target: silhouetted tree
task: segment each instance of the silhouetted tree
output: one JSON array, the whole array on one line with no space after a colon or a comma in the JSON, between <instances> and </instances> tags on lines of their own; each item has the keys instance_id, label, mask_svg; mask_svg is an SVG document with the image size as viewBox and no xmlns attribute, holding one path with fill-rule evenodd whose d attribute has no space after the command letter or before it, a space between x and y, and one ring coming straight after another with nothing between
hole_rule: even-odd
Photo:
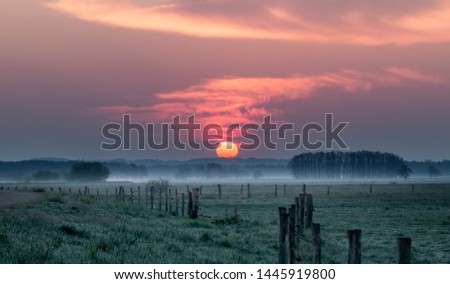
<instances>
[{"instance_id":1,"label":"silhouetted tree","mask_svg":"<svg viewBox=\"0 0 450 284\"><path fill-rule=\"evenodd\" d=\"M438 169L434 166L429 166L427 170L430 178L435 177L437 177L441 175L441 173L439 169Z\"/></svg>"},{"instance_id":2,"label":"silhouetted tree","mask_svg":"<svg viewBox=\"0 0 450 284\"><path fill-rule=\"evenodd\" d=\"M289 167L296 178L307 179L346 179L369 178L390 178L397 176L397 170L403 162L402 158L390 153L363 151L357 152L329 152L303 153L292 158L289 163Z\"/></svg>"},{"instance_id":3,"label":"silhouetted tree","mask_svg":"<svg viewBox=\"0 0 450 284\"><path fill-rule=\"evenodd\" d=\"M402 164L399 169L398 171L398 175L406 180L407 180L408 177L413 173L411 169L405 164Z\"/></svg>"},{"instance_id":4,"label":"silhouetted tree","mask_svg":"<svg viewBox=\"0 0 450 284\"><path fill-rule=\"evenodd\" d=\"M69 180L86 181L94 182L101 181L105 181L109 177L110 173L109 169L101 163L97 162L81 162L73 165L69 173L66 178Z\"/></svg>"}]
</instances>

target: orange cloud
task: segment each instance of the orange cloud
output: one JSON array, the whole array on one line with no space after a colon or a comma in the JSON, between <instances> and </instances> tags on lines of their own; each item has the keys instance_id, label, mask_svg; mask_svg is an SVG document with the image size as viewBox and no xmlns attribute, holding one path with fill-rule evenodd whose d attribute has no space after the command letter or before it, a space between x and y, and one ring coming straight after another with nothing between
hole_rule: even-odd
<instances>
[{"instance_id":1,"label":"orange cloud","mask_svg":"<svg viewBox=\"0 0 450 284\"><path fill-rule=\"evenodd\" d=\"M402 0L384 2L376 1L383 9L374 9L370 3L362 1L357 5L352 2L343 0L335 7L322 7L318 9L309 1L272 1L262 0L240 1L213 1L201 0L193 2L189 1L173 0L166 4L157 4L161 1L150 1L145 7L139 1L116 1L112 3L101 0L54 0L44 4L48 7L84 20L117 27L175 33L198 37L233 38L301 41L306 42L369 45L392 44L404 45L425 42L450 42L450 6L447 1L429 1L414 9L412 3ZM388 10L395 3L403 5L403 9Z\"/></svg>"},{"instance_id":2,"label":"orange cloud","mask_svg":"<svg viewBox=\"0 0 450 284\"><path fill-rule=\"evenodd\" d=\"M262 77L258 78L238 78L234 77L209 80L201 84L195 85L180 91L156 94L156 98L160 101L154 105L137 107L129 106L122 106L102 107L95 110L107 116L118 115L125 113L134 113L139 120L148 121L150 116L152 121L169 122L174 115L180 114L184 116L195 114L198 122L205 123L215 123L225 126L230 123L238 123L259 122L264 115L271 114L281 114L282 110L272 107L278 103L301 100L318 95L320 90L327 88L350 94L369 91L375 87L389 86L394 87L404 84L406 80L411 80L429 83L443 83L444 81L437 76L429 75L405 68L392 67L380 72L362 72L351 70L345 70L335 73L328 73L312 76L294 76L283 78Z\"/></svg>"}]
</instances>

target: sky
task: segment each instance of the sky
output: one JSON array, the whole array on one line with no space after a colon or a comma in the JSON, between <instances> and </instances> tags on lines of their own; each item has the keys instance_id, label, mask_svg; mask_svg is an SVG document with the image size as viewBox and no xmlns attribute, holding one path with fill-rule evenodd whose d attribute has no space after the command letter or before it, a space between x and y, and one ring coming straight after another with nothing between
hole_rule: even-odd
<instances>
[{"instance_id":1,"label":"sky","mask_svg":"<svg viewBox=\"0 0 450 284\"><path fill-rule=\"evenodd\" d=\"M151 150L139 151L135 147L130 150L104 151L99 148L105 140L101 134L102 126L110 122L120 122L124 113L132 114L133 121L144 124L170 122L173 116L180 114L183 119L194 113L199 123L217 123L224 127L232 123L258 123L268 114L278 123L294 123L297 128L312 122L323 123L325 113L333 113L335 122L349 122L341 134L351 151L368 150L392 152L408 160L435 160L450 159L450 11L450 3L445 0L315 0L290 0L280 1L258 0L154 0L83 0L11 0L0 2L0 160L18 160L42 157L61 157L75 159L188 159L216 156L212 150L177 150L172 147L162 151ZM288 158L305 150L266 149L262 147L251 151L240 151L239 157Z\"/></svg>"}]
</instances>

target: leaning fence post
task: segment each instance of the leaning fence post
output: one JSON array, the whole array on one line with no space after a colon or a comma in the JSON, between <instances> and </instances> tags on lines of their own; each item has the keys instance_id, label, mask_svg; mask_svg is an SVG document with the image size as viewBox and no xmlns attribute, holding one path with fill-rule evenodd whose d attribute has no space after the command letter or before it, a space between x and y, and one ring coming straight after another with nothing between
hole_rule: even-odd
<instances>
[{"instance_id":1,"label":"leaning fence post","mask_svg":"<svg viewBox=\"0 0 450 284\"><path fill-rule=\"evenodd\" d=\"M351 264L360 264L361 262L361 230L350 230L347 232L349 244L348 263Z\"/></svg>"},{"instance_id":2,"label":"leaning fence post","mask_svg":"<svg viewBox=\"0 0 450 284\"><path fill-rule=\"evenodd\" d=\"M314 256L314 264L321 264L321 243L320 228L320 224L314 223L312 225L313 236Z\"/></svg>"},{"instance_id":3,"label":"leaning fence post","mask_svg":"<svg viewBox=\"0 0 450 284\"><path fill-rule=\"evenodd\" d=\"M296 242L295 218L295 204L293 204L289 209L289 215L288 220L289 226L288 224L289 234L289 263L291 264L295 264L295 260Z\"/></svg>"},{"instance_id":4,"label":"leaning fence post","mask_svg":"<svg viewBox=\"0 0 450 284\"><path fill-rule=\"evenodd\" d=\"M397 238L397 263L400 264L410 264L411 262L411 245L412 241L411 238L405 237L401 237Z\"/></svg>"},{"instance_id":5,"label":"leaning fence post","mask_svg":"<svg viewBox=\"0 0 450 284\"><path fill-rule=\"evenodd\" d=\"M279 207L280 231L279 229L279 263L282 264L287 264L288 262L287 245L286 238L287 240L288 230L288 216L286 213L286 208L282 207Z\"/></svg>"}]
</instances>

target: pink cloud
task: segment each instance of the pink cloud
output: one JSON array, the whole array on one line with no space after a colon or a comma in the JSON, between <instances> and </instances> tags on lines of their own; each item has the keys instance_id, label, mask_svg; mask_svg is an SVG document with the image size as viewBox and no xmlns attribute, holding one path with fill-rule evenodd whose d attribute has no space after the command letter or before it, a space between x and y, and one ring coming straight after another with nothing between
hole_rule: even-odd
<instances>
[{"instance_id":1,"label":"pink cloud","mask_svg":"<svg viewBox=\"0 0 450 284\"><path fill-rule=\"evenodd\" d=\"M114 1L113 3L100 0L56 0L45 3L47 7L73 16L83 20L117 27L174 33L198 37L233 38L279 40L326 43L369 45L392 44L400 45L427 42L450 42L450 4L443 0L435 0L414 2L402 0L390 1L360 1L342 0L334 5L327 5L319 1L303 1L299 0L281 1L256 0L240 1L225 0L221 1L189 1L173 0L163 4L159 1Z\"/></svg>"},{"instance_id":2,"label":"pink cloud","mask_svg":"<svg viewBox=\"0 0 450 284\"><path fill-rule=\"evenodd\" d=\"M134 107L130 106L104 106L95 110L107 116L119 116L123 113L134 113L139 120L148 121L170 122L174 115L180 114L184 116L195 114L198 121L202 123L215 123L225 126L230 123L244 123L261 121L262 117L268 114L279 114L283 111L272 106L278 103L301 100L320 95L320 91L328 88L349 94L354 94L366 92L378 87L394 87L399 86L410 80L435 84L445 82L435 76L404 68L392 67L380 72L361 72L353 70L344 70L340 72L306 76L300 75L283 78L260 77L256 78L243 78L233 77L214 79L174 92L155 94L158 101L155 105Z\"/></svg>"}]
</instances>

